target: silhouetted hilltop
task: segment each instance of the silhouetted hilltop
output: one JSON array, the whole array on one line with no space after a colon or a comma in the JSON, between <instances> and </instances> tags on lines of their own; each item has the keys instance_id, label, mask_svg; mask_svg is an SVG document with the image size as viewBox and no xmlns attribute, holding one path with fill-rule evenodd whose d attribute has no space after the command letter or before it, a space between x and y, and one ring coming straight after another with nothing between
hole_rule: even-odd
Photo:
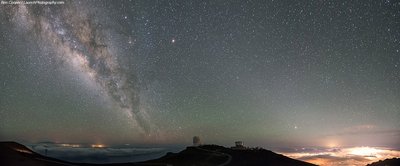
<instances>
[{"instance_id":1,"label":"silhouetted hilltop","mask_svg":"<svg viewBox=\"0 0 400 166\"><path fill-rule=\"evenodd\" d=\"M400 166L400 158L394 158L390 159L386 159L382 161L382 160L366 165L369 166Z\"/></svg>"},{"instance_id":2,"label":"silhouetted hilltop","mask_svg":"<svg viewBox=\"0 0 400 166\"><path fill-rule=\"evenodd\" d=\"M51 158L43 156L30 150L23 145L13 142L0 142L0 165L5 166L9 165L22 166L27 166L25 165L34 166L44 166L42 165L49 166L60 166L71 165L71 163Z\"/></svg>"},{"instance_id":3,"label":"silhouetted hilltop","mask_svg":"<svg viewBox=\"0 0 400 166\"><path fill-rule=\"evenodd\" d=\"M218 165L223 163L229 159L229 156L226 155L218 152L215 152L203 150L196 147L187 147L186 149L178 153L168 153L164 156L158 159L147 161L142 163L163 163L175 165L194 165L192 164L201 165Z\"/></svg>"},{"instance_id":4,"label":"silhouetted hilltop","mask_svg":"<svg viewBox=\"0 0 400 166\"><path fill-rule=\"evenodd\" d=\"M168 164L181 166L188 165L202 165L206 166L217 165L226 165L230 166L249 165L269 165L292 166L294 165L299 166L315 166L309 163L297 160L275 153L271 151L259 148L260 149L236 149L226 148L221 146L215 145L202 145L204 146L192 147L188 147L184 150L178 153L169 153L165 156L158 159L148 161L143 163L164 163Z\"/></svg>"},{"instance_id":5,"label":"silhouetted hilltop","mask_svg":"<svg viewBox=\"0 0 400 166\"><path fill-rule=\"evenodd\" d=\"M122 166L127 165L134 166L147 165L145 166L158 165L156 166L164 165L185 166L189 165L206 166L213 166L218 165L222 166L226 165L230 166L247 165L271 165L290 166L294 165L299 166L314 166L312 164L297 160L263 149L233 149L215 145L206 145L195 147L188 147L184 150L178 153L168 153L164 156L160 158L143 162L135 163L104 164L96 164L74 163L64 161L44 156L34 152L22 145L14 142L0 142L0 166L12 166L16 165L21 166L72 166L70 165L93 166L99 165L106 166Z\"/></svg>"}]
</instances>

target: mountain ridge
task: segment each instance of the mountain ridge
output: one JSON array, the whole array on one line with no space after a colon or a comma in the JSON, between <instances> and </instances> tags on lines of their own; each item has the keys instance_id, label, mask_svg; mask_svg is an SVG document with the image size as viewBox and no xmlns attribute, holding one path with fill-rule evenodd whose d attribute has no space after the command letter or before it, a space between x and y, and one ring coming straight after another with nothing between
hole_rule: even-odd
<instances>
[{"instance_id":1,"label":"mountain ridge","mask_svg":"<svg viewBox=\"0 0 400 166\"><path fill-rule=\"evenodd\" d=\"M228 148L221 146L215 145L190 146L180 152L176 153L170 152L160 158L141 162L131 163L100 164L80 163L74 163L61 160L45 156L35 152L23 145L15 142L0 142L0 165L7 165L34 166L38 165L55 166L75 165L90 166L100 165L105 166L142 165L172 165L176 166L185 165L197 165L212 166L216 165L225 166L250 165L284 165L315 166L312 164L290 158L280 154L277 154L271 151L259 148L254 149L246 148L236 149L232 148Z\"/></svg>"}]
</instances>

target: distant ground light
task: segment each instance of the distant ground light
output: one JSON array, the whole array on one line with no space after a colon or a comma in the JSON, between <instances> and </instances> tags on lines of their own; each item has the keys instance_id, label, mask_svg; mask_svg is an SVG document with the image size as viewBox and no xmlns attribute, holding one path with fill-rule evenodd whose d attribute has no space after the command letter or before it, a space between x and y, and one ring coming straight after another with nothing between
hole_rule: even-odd
<instances>
[{"instance_id":1,"label":"distant ground light","mask_svg":"<svg viewBox=\"0 0 400 166\"><path fill-rule=\"evenodd\" d=\"M400 151L386 148L378 147L351 147L347 148L337 148L317 149L313 150L307 149L299 149L294 152L290 152L282 153L284 155L296 159L323 166L348 165L359 166L363 165L363 166L373 162L390 158L400 157Z\"/></svg>"}]
</instances>

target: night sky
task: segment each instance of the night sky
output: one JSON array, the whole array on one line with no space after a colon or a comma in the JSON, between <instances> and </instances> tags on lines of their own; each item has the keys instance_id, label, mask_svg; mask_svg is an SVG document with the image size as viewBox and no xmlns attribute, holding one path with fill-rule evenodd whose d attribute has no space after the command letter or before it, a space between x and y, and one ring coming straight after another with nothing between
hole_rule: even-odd
<instances>
[{"instance_id":1,"label":"night sky","mask_svg":"<svg viewBox=\"0 0 400 166\"><path fill-rule=\"evenodd\" d=\"M192 136L199 135L203 142L224 145L233 145L234 141L241 140L250 146L277 147L300 146L375 146L400 147L400 2L393 0L347 1L163 1L64 1L64 4L37 5L0 5L0 140L35 142L41 141L116 144L125 143L148 144L190 144Z\"/></svg>"}]
</instances>

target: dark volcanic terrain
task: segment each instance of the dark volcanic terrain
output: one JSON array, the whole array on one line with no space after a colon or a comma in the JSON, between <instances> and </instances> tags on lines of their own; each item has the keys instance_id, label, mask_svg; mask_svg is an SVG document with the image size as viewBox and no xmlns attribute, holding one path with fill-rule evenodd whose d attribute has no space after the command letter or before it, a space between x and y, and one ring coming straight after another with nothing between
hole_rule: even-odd
<instances>
[{"instance_id":1,"label":"dark volcanic terrain","mask_svg":"<svg viewBox=\"0 0 400 166\"><path fill-rule=\"evenodd\" d=\"M195 147L188 147L184 150L178 153L169 153L162 157L161 158L137 163L102 164L95 164L75 163L67 162L60 160L43 156L30 150L23 145L13 142L0 142L0 165L10 165L29 166L44 165L48 166L81 165L102 165L107 166L111 165L115 166L130 165L164 165L185 166L189 165L206 166L213 166L218 165L222 166L226 165L228 166L251 165L271 165L290 166L294 165L299 166L312 166L312 164L297 160L263 149L233 149L215 145L206 145Z\"/></svg>"},{"instance_id":2,"label":"dark volcanic terrain","mask_svg":"<svg viewBox=\"0 0 400 166\"><path fill-rule=\"evenodd\" d=\"M400 158L394 158L390 159L386 159L382 161L378 161L367 165L368 166L400 166Z\"/></svg>"}]
</instances>

